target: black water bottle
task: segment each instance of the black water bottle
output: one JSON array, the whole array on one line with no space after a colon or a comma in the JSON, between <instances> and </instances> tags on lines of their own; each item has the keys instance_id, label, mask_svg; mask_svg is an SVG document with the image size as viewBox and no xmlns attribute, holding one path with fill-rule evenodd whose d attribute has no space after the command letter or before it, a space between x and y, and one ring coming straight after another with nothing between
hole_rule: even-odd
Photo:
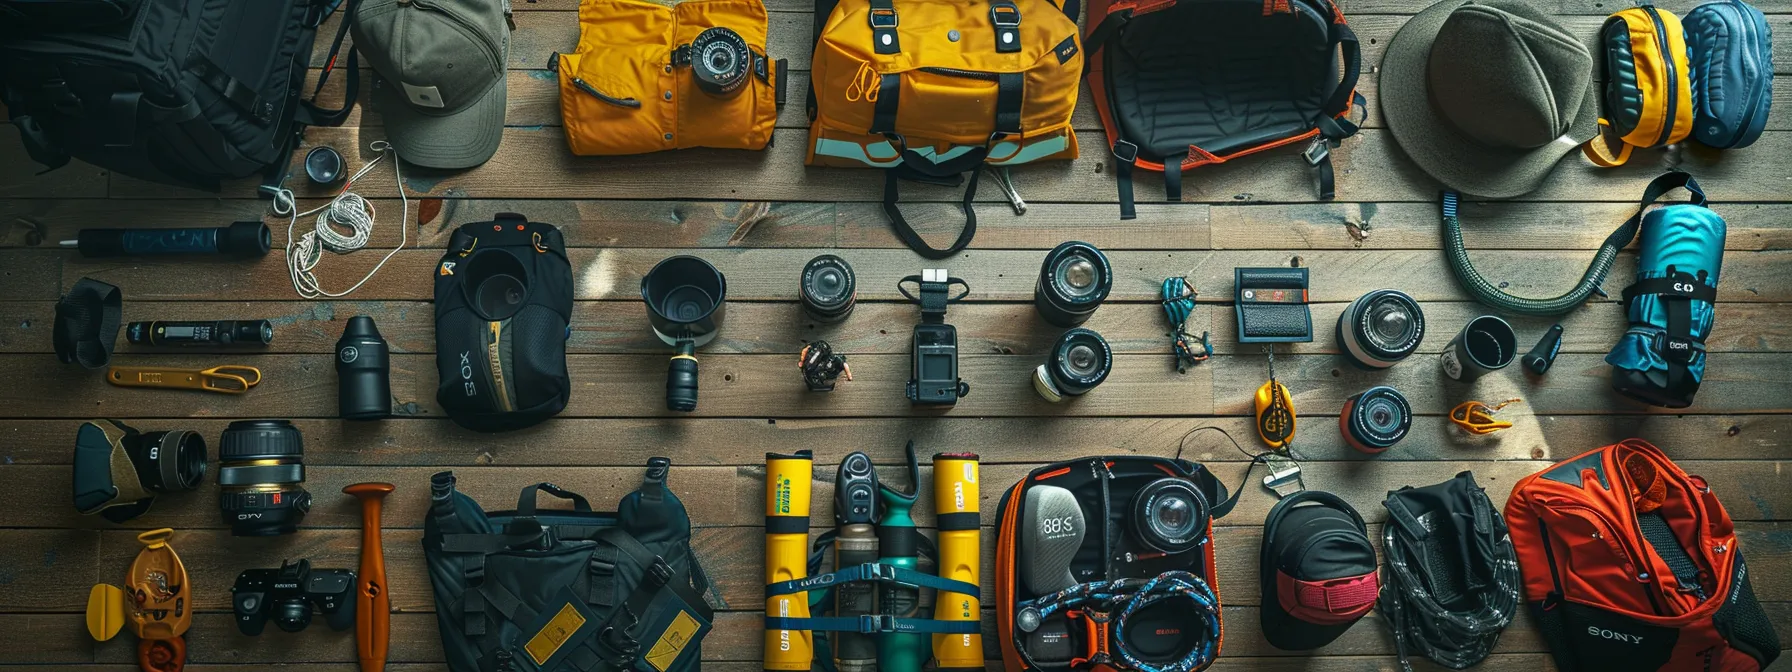
<instances>
[{"instance_id":1,"label":"black water bottle","mask_svg":"<svg viewBox=\"0 0 1792 672\"><path fill-rule=\"evenodd\" d=\"M389 351L372 318L364 315L357 315L349 321L341 338L336 345L336 367L339 379L339 410L342 418L352 420L375 420L390 416Z\"/></svg>"}]
</instances>

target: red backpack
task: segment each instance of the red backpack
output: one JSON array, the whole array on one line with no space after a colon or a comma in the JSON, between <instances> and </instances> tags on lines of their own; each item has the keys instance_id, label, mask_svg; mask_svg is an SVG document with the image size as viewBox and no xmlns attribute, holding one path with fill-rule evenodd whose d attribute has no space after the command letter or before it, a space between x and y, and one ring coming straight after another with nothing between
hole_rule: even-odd
<instances>
[{"instance_id":1,"label":"red backpack","mask_svg":"<svg viewBox=\"0 0 1792 672\"><path fill-rule=\"evenodd\" d=\"M1321 199L1331 200L1335 190L1329 151L1359 128L1349 117L1365 101L1355 90L1360 68L1359 42L1333 0L1089 0L1088 24L1095 26L1084 41L1089 84L1113 154L1123 220L1135 217L1132 178L1134 168L1163 172L1167 201L1180 201L1181 171L1305 141L1304 157L1315 170Z\"/></svg>"},{"instance_id":2,"label":"red backpack","mask_svg":"<svg viewBox=\"0 0 1792 672\"><path fill-rule=\"evenodd\" d=\"M1705 479L1686 474L1656 447L1639 439L1630 439L1559 463L1519 481L1506 505L1506 516L1524 580L1524 592L1561 672L1589 670L1759 672L1777 657L1781 648L1775 630L1755 598L1732 521Z\"/></svg>"}]
</instances>

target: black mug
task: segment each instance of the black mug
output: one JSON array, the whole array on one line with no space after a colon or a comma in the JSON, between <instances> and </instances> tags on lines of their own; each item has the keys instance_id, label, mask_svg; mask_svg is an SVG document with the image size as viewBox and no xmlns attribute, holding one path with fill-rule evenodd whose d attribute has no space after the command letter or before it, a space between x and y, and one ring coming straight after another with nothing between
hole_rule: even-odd
<instances>
[{"instance_id":1,"label":"black mug","mask_svg":"<svg viewBox=\"0 0 1792 672\"><path fill-rule=\"evenodd\" d=\"M1490 371L1501 369L1510 364L1516 357L1516 335L1510 324L1497 316L1485 315L1472 319L1448 344L1440 357L1440 363L1445 375L1454 380L1469 382Z\"/></svg>"},{"instance_id":2,"label":"black mug","mask_svg":"<svg viewBox=\"0 0 1792 672\"><path fill-rule=\"evenodd\" d=\"M649 321L656 337L677 349L669 364L667 386L667 406L669 410L688 412L696 409L698 389L698 365L694 355L695 349L706 345L716 337L724 314L726 283L724 275L707 261L694 256L678 255L662 260L642 278L642 297L647 306Z\"/></svg>"}]
</instances>

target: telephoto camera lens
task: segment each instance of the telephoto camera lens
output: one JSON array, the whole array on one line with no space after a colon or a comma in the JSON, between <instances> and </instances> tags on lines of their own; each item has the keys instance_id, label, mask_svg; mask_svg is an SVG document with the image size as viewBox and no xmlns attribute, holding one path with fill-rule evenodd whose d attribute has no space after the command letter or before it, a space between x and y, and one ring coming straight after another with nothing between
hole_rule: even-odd
<instances>
[{"instance_id":1,"label":"telephoto camera lens","mask_svg":"<svg viewBox=\"0 0 1792 672\"><path fill-rule=\"evenodd\" d=\"M1112 369L1112 351L1108 343L1096 332L1083 328L1075 328L1064 333L1053 347L1046 363L1036 368L1034 374L1034 386L1037 393L1047 401L1055 403L1070 397L1085 394L1103 382Z\"/></svg>"},{"instance_id":2,"label":"telephoto camera lens","mask_svg":"<svg viewBox=\"0 0 1792 672\"><path fill-rule=\"evenodd\" d=\"M299 430L286 420L247 420L233 422L225 429L220 440L218 482L221 487L219 503L223 519L235 536L270 536L293 533L310 507L312 496L304 489L303 444Z\"/></svg>"},{"instance_id":3,"label":"telephoto camera lens","mask_svg":"<svg viewBox=\"0 0 1792 672\"><path fill-rule=\"evenodd\" d=\"M1345 404L1339 418L1340 430L1347 444L1358 451L1368 454L1377 454L1383 452L1404 438L1411 428L1412 411L1408 401L1393 387L1377 386L1349 398Z\"/></svg>"},{"instance_id":4,"label":"telephoto camera lens","mask_svg":"<svg viewBox=\"0 0 1792 672\"><path fill-rule=\"evenodd\" d=\"M1059 245L1046 256L1036 285L1035 306L1042 318L1052 325L1064 328L1074 327L1086 322L1108 295L1113 285L1112 267L1102 251L1087 243L1072 241Z\"/></svg>"},{"instance_id":5,"label":"telephoto camera lens","mask_svg":"<svg viewBox=\"0 0 1792 672\"><path fill-rule=\"evenodd\" d=\"M336 368L339 380L339 411L342 418L352 420L373 420L389 417L391 395L389 369L389 350L371 317L359 315L351 318L336 346Z\"/></svg>"},{"instance_id":6,"label":"telephoto camera lens","mask_svg":"<svg viewBox=\"0 0 1792 672\"><path fill-rule=\"evenodd\" d=\"M844 320L856 306L856 280L852 269L843 258L833 255L821 255L809 261L803 269L800 281L800 299L805 313L812 320L824 323L836 323Z\"/></svg>"},{"instance_id":7,"label":"telephoto camera lens","mask_svg":"<svg viewBox=\"0 0 1792 672\"><path fill-rule=\"evenodd\" d=\"M1360 367L1370 369L1388 368L1414 353L1425 335L1425 320L1419 305L1411 296L1393 289L1378 289L1356 299L1341 314L1335 332L1345 353Z\"/></svg>"},{"instance_id":8,"label":"telephoto camera lens","mask_svg":"<svg viewBox=\"0 0 1792 672\"><path fill-rule=\"evenodd\" d=\"M1209 504L1203 494L1196 490L1192 482L1181 478L1161 478L1145 486L1132 498L1130 522L1133 533L1141 543L1157 551L1167 554L1178 554L1195 548L1207 532L1209 521Z\"/></svg>"}]
</instances>

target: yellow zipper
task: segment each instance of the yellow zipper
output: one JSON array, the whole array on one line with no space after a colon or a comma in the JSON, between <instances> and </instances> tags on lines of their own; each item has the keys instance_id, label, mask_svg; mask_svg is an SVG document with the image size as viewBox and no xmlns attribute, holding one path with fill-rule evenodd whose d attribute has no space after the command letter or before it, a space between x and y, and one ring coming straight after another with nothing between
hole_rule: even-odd
<instances>
[{"instance_id":1,"label":"yellow zipper","mask_svg":"<svg viewBox=\"0 0 1792 672\"><path fill-rule=\"evenodd\" d=\"M502 411L508 411L513 410L507 396L501 364L500 352L501 322L489 322L491 339L488 345L488 363L493 383L495 395Z\"/></svg>"}]
</instances>

